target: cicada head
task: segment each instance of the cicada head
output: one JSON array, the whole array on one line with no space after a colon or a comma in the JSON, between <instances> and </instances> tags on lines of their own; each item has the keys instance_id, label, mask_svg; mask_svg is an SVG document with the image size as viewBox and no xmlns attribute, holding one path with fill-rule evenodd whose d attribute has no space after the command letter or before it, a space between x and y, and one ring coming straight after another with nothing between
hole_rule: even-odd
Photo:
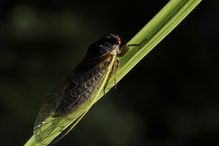
<instances>
[{"instance_id":1,"label":"cicada head","mask_svg":"<svg viewBox=\"0 0 219 146\"><path fill-rule=\"evenodd\" d=\"M114 34L108 34L106 35L105 35L99 40L93 44L88 48L87 56L89 57L93 57L98 58L104 56L109 53L113 51L117 48L119 48L120 44L121 44L121 40L119 36Z\"/></svg>"}]
</instances>

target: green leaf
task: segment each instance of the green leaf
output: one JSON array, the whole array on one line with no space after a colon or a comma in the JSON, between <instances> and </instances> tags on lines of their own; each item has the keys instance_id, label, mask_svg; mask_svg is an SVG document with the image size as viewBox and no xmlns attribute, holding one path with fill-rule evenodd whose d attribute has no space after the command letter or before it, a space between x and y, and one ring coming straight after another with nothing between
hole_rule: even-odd
<instances>
[{"instance_id":1,"label":"green leaf","mask_svg":"<svg viewBox=\"0 0 219 146\"><path fill-rule=\"evenodd\" d=\"M127 43L130 44L141 44L140 46L132 47L131 46L128 52L125 56L121 58L121 64L116 77L117 82L121 80L140 60L144 57L163 39L190 13L201 1L202 0L172 0L167 3L163 9L161 9L159 13L146 25ZM76 115L74 119L77 120L78 117L83 114L84 111L88 111L91 106L96 102L103 96L103 92L99 92L95 96L93 101L86 104L82 106L76 112L72 113ZM33 135L26 143L25 146L39 146L42 144L37 143ZM107 84L106 91L107 93L114 85L114 80L110 79L109 83ZM51 136L53 137L49 137L49 141L57 136L55 135ZM60 118L60 123L64 121L64 119ZM73 127L80 121L78 119L77 123L75 123ZM48 117L48 121L50 118L52 117ZM56 128L55 131L59 131Z\"/></svg>"}]
</instances>

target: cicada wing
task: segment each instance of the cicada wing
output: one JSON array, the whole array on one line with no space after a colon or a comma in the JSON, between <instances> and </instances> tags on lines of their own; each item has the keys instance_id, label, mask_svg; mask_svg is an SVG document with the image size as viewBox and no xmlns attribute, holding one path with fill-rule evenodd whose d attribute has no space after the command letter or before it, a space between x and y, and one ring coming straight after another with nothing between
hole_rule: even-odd
<instances>
[{"instance_id":1,"label":"cicada wing","mask_svg":"<svg viewBox=\"0 0 219 146\"><path fill-rule=\"evenodd\" d=\"M47 97L44 101L40 109L35 122L34 129L34 134L36 141L43 145L47 145L57 136L61 133L68 127L78 119L79 116L83 114L82 110L75 113L76 114L71 116L65 115L57 115L57 109L58 111L60 105L66 97L65 96L69 95L69 87L73 90L77 90L80 86L79 82L78 84L73 84L77 78L73 78L71 81L68 76L66 79L65 79L54 89L52 91ZM72 96L73 102L72 100L73 103L78 101L79 99L80 101L80 96Z\"/></svg>"},{"instance_id":2,"label":"cicada wing","mask_svg":"<svg viewBox=\"0 0 219 146\"><path fill-rule=\"evenodd\" d=\"M34 126L34 134L36 141L42 144L43 145L47 145L49 142L48 137L56 133L53 131L55 128L59 130L56 131L60 131L62 130L64 126L68 125L71 121L68 119L63 120L66 122L60 122L60 118L54 118L55 112L57 108L62 100L63 96L65 93L65 89L69 86L69 82L66 78L60 82L56 88L54 88L43 102L43 103L38 113Z\"/></svg>"},{"instance_id":3,"label":"cicada wing","mask_svg":"<svg viewBox=\"0 0 219 146\"><path fill-rule=\"evenodd\" d=\"M41 127L36 127L35 130L34 134L36 141L42 145L46 145L57 142L59 140L65 136L78 122L84 115L87 111L80 111L76 113L74 117L71 117L71 119L66 116L67 117L50 117L45 120L40 126Z\"/></svg>"},{"instance_id":4,"label":"cicada wing","mask_svg":"<svg viewBox=\"0 0 219 146\"><path fill-rule=\"evenodd\" d=\"M40 125L42 125L40 124L46 120L46 118L47 118L53 114L54 114L54 112L58 106L60 102L61 101L65 91L65 89L68 85L67 84L67 80L65 79L61 81L56 88L53 89L50 93L45 99L42 104L39 111L34 125L34 129Z\"/></svg>"},{"instance_id":5,"label":"cicada wing","mask_svg":"<svg viewBox=\"0 0 219 146\"><path fill-rule=\"evenodd\" d=\"M54 140L50 142L49 146L52 145L60 140L72 130L76 125L84 116L88 111L89 110L85 111L83 112L85 113L83 113L73 122L66 128L56 137L55 138Z\"/></svg>"},{"instance_id":6,"label":"cicada wing","mask_svg":"<svg viewBox=\"0 0 219 146\"><path fill-rule=\"evenodd\" d=\"M86 70L82 70L76 74L66 78L53 90L45 100L38 114L34 127L34 133L36 141L44 145L48 145L54 138L61 134L60 138L69 132L71 128L65 132L66 127L71 127L71 124L79 121L81 115L83 115L87 112L84 112L89 109L92 102L84 104L83 103L92 97L101 82L105 77L108 63L102 64L97 64L97 65L90 68L86 68ZM64 131L63 135L61 133Z\"/></svg>"},{"instance_id":7,"label":"cicada wing","mask_svg":"<svg viewBox=\"0 0 219 146\"><path fill-rule=\"evenodd\" d=\"M57 108L58 110L60 104L68 93L70 91L67 89L71 87L74 91L75 90L81 85L74 85L70 83L73 82L68 79L70 78L63 80L49 95L45 100L42 105L38 114L37 117L34 127L34 135L37 142L43 145L47 145L53 141L55 137L56 137L61 134L62 136L62 132L67 133L65 129L68 129L69 126L70 128L72 124L77 122L77 121L84 112L83 109L79 110L76 110L69 115L57 115ZM80 100L80 96L76 96L78 97L71 97L74 98L74 102ZM62 138L56 138L58 139L54 141L57 141Z\"/></svg>"}]
</instances>

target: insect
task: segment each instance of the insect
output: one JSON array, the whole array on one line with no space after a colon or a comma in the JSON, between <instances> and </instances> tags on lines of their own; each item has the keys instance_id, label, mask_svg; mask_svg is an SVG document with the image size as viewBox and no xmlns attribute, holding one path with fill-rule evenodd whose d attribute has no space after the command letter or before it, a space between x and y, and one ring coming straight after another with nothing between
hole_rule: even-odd
<instances>
[{"instance_id":1,"label":"insect","mask_svg":"<svg viewBox=\"0 0 219 146\"><path fill-rule=\"evenodd\" d=\"M86 55L83 61L78 66L72 74L68 76L62 81L58 85L47 97L42 105L38 114L36 120L34 127L34 136L36 140L39 144L44 145L52 144L58 141L66 135L79 121L87 112L93 104L94 97L102 91L105 91L105 88L109 80L116 72L119 67L119 62L118 57L125 55L128 50L127 44L125 47L120 47L121 43L121 40L119 36L114 34L106 34L101 39L94 43L89 47Z\"/></svg>"}]
</instances>

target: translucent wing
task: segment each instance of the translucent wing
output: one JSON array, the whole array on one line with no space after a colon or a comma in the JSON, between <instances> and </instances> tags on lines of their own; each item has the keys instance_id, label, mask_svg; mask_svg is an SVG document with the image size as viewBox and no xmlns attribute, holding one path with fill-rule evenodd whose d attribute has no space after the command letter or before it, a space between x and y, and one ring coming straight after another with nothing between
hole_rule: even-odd
<instances>
[{"instance_id":1,"label":"translucent wing","mask_svg":"<svg viewBox=\"0 0 219 146\"><path fill-rule=\"evenodd\" d=\"M82 107L90 105L85 103L87 100L92 98L98 88L99 85L104 78L110 61L109 59L104 61L99 63L94 66L87 66L83 68L75 74L64 79L49 95L45 100L38 114L34 127L34 133L36 140L40 143L44 145L48 145L55 137L61 134L60 138L63 137L61 133L64 135L70 131L67 127L72 127L77 120L86 113L87 108Z\"/></svg>"},{"instance_id":2,"label":"translucent wing","mask_svg":"<svg viewBox=\"0 0 219 146\"><path fill-rule=\"evenodd\" d=\"M83 111L85 112L83 113L73 122L66 128L56 137L54 138L56 139L52 140L50 144L48 145L51 145L57 142L61 139L73 129L76 125L83 117L88 111L89 109L87 111Z\"/></svg>"}]
</instances>

